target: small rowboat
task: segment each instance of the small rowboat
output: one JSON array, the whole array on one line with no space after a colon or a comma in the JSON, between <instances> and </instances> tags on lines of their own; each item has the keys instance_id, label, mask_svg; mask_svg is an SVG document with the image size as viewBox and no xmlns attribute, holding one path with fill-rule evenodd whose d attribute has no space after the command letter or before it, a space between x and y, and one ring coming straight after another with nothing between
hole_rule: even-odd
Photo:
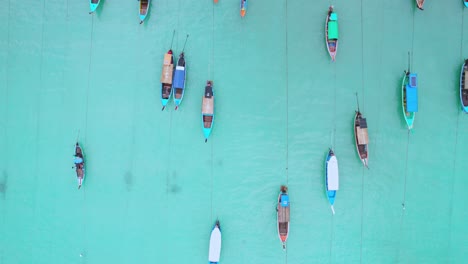
<instances>
[{"instance_id":1,"label":"small rowboat","mask_svg":"<svg viewBox=\"0 0 468 264\"><path fill-rule=\"evenodd\" d=\"M174 76L174 84L173 82L174 96L175 110L177 110L183 98L185 89L186 73L186 65L183 51L179 56Z\"/></svg>"},{"instance_id":2,"label":"small rowboat","mask_svg":"<svg viewBox=\"0 0 468 264\"><path fill-rule=\"evenodd\" d=\"M423 10L424 10L423 7L425 0L416 0L416 4L418 9Z\"/></svg>"},{"instance_id":3,"label":"small rowboat","mask_svg":"<svg viewBox=\"0 0 468 264\"><path fill-rule=\"evenodd\" d=\"M202 100L202 124L205 141L206 143L211 133L214 121L214 103L213 82L208 80L205 89L205 93Z\"/></svg>"},{"instance_id":4,"label":"small rowboat","mask_svg":"<svg viewBox=\"0 0 468 264\"><path fill-rule=\"evenodd\" d=\"M78 189L80 189L84 180L85 176L85 166L83 152L78 142L76 142L75 148L75 152L74 156L75 156L74 160L76 172L78 183Z\"/></svg>"},{"instance_id":5,"label":"small rowboat","mask_svg":"<svg viewBox=\"0 0 468 264\"><path fill-rule=\"evenodd\" d=\"M334 207L333 207L336 195L336 192L339 188L339 179L338 162L336 157L332 149L331 148L327 154L325 168L326 166L325 175L325 180L326 194L328 199L331 206L332 213L335 214Z\"/></svg>"},{"instance_id":6,"label":"small rowboat","mask_svg":"<svg viewBox=\"0 0 468 264\"><path fill-rule=\"evenodd\" d=\"M221 243L222 241L220 225L219 221L217 220L212 230L210 238L209 253L209 264L217 264L219 263L221 248Z\"/></svg>"},{"instance_id":7,"label":"small rowboat","mask_svg":"<svg viewBox=\"0 0 468 264\"><path fill-rule=\"evenodd\" d=\"M277 218L278 234L283 246L283 249L286 249L286 243L289 233L290 211L290 206L289 197L286 186L281 186L280 192L278 197L277 212Z\"/></svg>"},{"instance_id":8,"label":"small rowboat","mask_svg":"<svg viewBox=\"0 0 468 264\"><path fill-rule=\"evenodd\" d=\"M173 70L174 72L173 53L171 49L164 55L163 67L161 75L161 101L163 106L162 110L164 110L172 94Z\"/></svg>"},{"instance_id":9,"label":"small rowboat","mask_svg":"<svg viewBox=\"0 0 468 264\"><path fill-rule=\"evenodd\" d=\"M404 75L402 82L402 107L403 115L407 124L408 129L411 130L413 127L415 118L415 114L418 110L418 95L417 78L417 74L411 73L405 70Z\"/></svg>"},{"instance_id":10,"label":"small rowboat","mask_svg":"<svg viewBox=\"0 0 468 264\"><path fill-rule=\"evenodd\" d=\"M95 12L100 3L100 0L90 0L90 10L89 14L91 14Z\"/></svg>"},{"instance_id":11,"label":"small rowboat","mask_svg":"<svg viewBox=\"0 0 468 264\"><path fill-rule=\"evenodd\" d=\"M241 17L244 17L246 13L247 9L247 0L240 0L240 13Z\"/></svg>"},{"instance_id":12,"label":"small rowboat","mask_svg":"<svg viewBox=\"0 0 468 264\"><path fill-rule=\"evenodd\" d=\"M468 7L468 0L463 0L465 7Z\"/></svg>"},{"instance_id":13,"label":"small rowboat","mask_svg":"<svg viewBox=\"0 0 468 264\"><path fill-rule=\"evenodd\" d=\"M460 97L462 108L465 113L468 113L468 81L467 83L468 75L468 58L464 63L462 67L460 78ZM465 4L467 3L466 1Z\"/></svg>"},{"instance_id":14,"label":"small rowboat","mask_svg":"<svg viewBox=\"0 0 468 264\"><path fill-rule=\"evenodd\" d=\"M140 24L142 24L147 16L149 10L150 4L150 0L138 0L140 1L139 12L140 20Z\"/></svg>"},{"instance_id":15,"label":"small rowboat","mask_svg":"<svg viewBox=\"0 0 468 264\"><path fill-rule=\"evenodd\" d=\"M368 136L367 123L366 118L363 118L358 108L358 110L355 115L354 122L355 141L357 152L364 166L368 168L368 142L369 144Z\"/></svg>"},{"instance_id":16,"label":"small rowboat","mask_svg":"<svg viewBox=\"0 0 468 264\"><path fill-rule=\"evenodd\" d=\"M326 19L325 32L325 37L327 49L332 61L335 61L335 59L338 47L338 28L337 15L333 10L333 6L331 6L330 5L328 14Z\"/></svg>"}]
</instances>

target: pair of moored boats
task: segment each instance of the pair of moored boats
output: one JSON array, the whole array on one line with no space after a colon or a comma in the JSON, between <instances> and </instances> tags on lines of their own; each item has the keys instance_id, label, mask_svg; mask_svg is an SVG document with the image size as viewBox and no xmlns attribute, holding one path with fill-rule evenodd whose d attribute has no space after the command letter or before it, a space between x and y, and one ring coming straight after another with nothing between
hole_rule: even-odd
<instances>
[{"instance_id":1,"label":"pair of moored boats","mask_svg":"<svg viewBox=\"0 0 468 264\"><path fill-rule=\"evenodd\" d=\"M139 6L139 10L140 24L142 24L146 18L149 10L150 4L150 0L137 0L140 2ZM90 6L90 14L94 13L97 9L101 2L101 0L89 0Z\"/></svg>"},{"instance_id":2,"label":"pair of moored boats","mask_svg":"<svg viewBox=\"0 0 468 264\"><path fill-rule=\"evenodd\" d=\"M174 72L174 63L173 52L171 48L164 56L162 71L161 76L161 101L163 106L162 110L164 110L168 103L173 93L174 93L173 99L175 106L175 110L177 110L181 103L184 95L185 90L186 72L186 66L185 55L183 51L181 52L177 61L177 65Z\"/></svg>"}]
</instances>

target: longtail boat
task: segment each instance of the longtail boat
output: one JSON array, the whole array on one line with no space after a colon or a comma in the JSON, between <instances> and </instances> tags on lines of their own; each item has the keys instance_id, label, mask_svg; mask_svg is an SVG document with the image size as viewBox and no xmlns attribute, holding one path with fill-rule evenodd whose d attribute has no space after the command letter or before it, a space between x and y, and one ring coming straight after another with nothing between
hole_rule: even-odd
<instances>
[{"instance_id":1,"label":"longtail boat","mask_svg":"<svg viewBox=\"0 0 468 264\"><path fill-rule=\"evenodd\" d=\"M95 12L100 3L100 0L90 0L90 10L89 14L91 14Z\"/></svg>"},{"instance_id":2,"label":"longtail boat","mask_svg":"<svg viewBox=\"0 0 468 264\"><path fill-rule=\"evenodd\" d=\"M360 159L364 165L364 166L368 168L368 145L369 141L368 138L368 134L367 123L366 118L363 117L359 109L356 112L354 120L354 125L355 139L356 149Z\"/></svg>"},{"instance_id":3,"label":"longtail boat","mask_svg":"<svg viewBox=\"0 0 468 264\"><path fill-rule=\"evenodd\" d=\"M468 75L468 59L466 59L463 65L461 70L460 81L460 97L462 108L465 113L468 113L468 81L467 83Z\"/></svg>"},{"instance_id":4,"label":"longtail boat","mask_svg":"<svg viewBox=\"0 0 468 264\"><path fill-rule=\"evenodd\" d=\"M211 133L214 121L214 103L213 82L208 80L205 88L205 92L202 101L202 124L205 141L206 143Z\"/></svg>"},{"instance_id":5,"label":"longtail boat","mask_svg":"<svg viewBox=\"0 0 468 264\"><path fill-rule=\"evenodd\" d=\"M326 157L326 161L325 168L326 166L325 175L325 182L326 194L330 204L331 208L333 214L335 214L334 207L334 203L336 195L336 192L339 188L339 179L338 162L336 157L332 149L330 149Z\"/></svg>"},{"instance_id":6,"label":"longtail boat","mask_svg":"<svg viewBox=\"0 0 468 264\"><path fill-rule=\"evenodd\" d=\"M337 15L333 10L333 6L331 6L330 5L328 14L326 18L325 31L325 37L327 49L332 61L335 61L335 59L338 47L338 28Z\"/></svg>"},{"instance_id":7,"label":"longtail boat","mask_svg":"<svg viewBox=\"0 0 468 264\"><path fill-rule=\"evenodd\" d=\"M409 70L404 72L404 76L402 82L402 92L401 90L402 98L402 112L408 128L410 131L413 127L415 118L415 115L418 110L418 95L417 78L417 74L413 73L411 74Z\"/></svg>"},{"instance_id":8,"label":"longtail boat","mask_svg":"<svg viewBox=\"0 0 468 264\"><path fill-rule=\"evenodd\" d=\"M247 5L247 0L240 0L240 13L241 17L244 17L246 13L248 4Z\"/></svg>"},{"instance_id":9,"label":"longtail boat","mask_svg":"<svg viewBox=\"0 0 468 264\"><path fill-rule=\"evenodd\" d=\"M164 110L172 94L173 70L174 72L173 53L171 49L164 55L164 56L162 72L160 82L161 80L161 101L163 106L162 110Z\"/></svg>"},{"instance_id":10,"label":"longtail boat","mask_svg":"<svg viewBox=\"0 0 468 264\"><path fill-rule=\"evenodd\" d=\"M290 205L288 191L287 187L283 185L282 187L281 185L280 192L278 198L278 202L276 210L277 212L277 219L278 235L282 243L283 249L286 249L286 242L289 234L290 212Z\"/></svg>"},{"instance_id":11,"label":"longtail boat","mask_svg":"<svg viewBox=\"0 0 468 264\"><path fill-rule=\"evenodd\" d=\"M150 0L138 0L140 1L139 10L140 24L142 24L147 16L149 10L150 4Z\"/></svg>"},{"instance_id":12,"label":"longtail boat","mask_svg":"<svg viewBox=\"0 0 468 264\"><path fill-rule=\"evenodd\" d=\"M212 230L210 238L209 251L209 264L218 264L220 259L221 247L221 243L222 241L220 225L219 221L217 220Z\"/></svg>"},{"instance_id":13,"label":"longtail boat","mask_svg":"<svg viewBox=\"0 0 468 264\"><path fill-rule=\"evenodd\" d=\"M173 97L175 105L175 110L177 110L182 101L184 94L185 90L186 72L186 65L185 61L184 52L182 52L179 56L174 76L174 81L173 85L174 93L174 97Z\"/></svg>"},{"instance_id":14,"label":"longtail boat","mask_svg":"<svg viewBox=\"0 0 468 264\"><path fill-rule=\"evenodd\" d=\"M416 4L418 9L423 10L424 10L423 7L425 0L416 0Z\"/></svg>"},{"instance_id":15,"label":"longtail boat","mask_svg":"<svg viewBox=\"0 0 468 264\"><path fill-rule=\"evenodd\" d=\"M78 142L76 142L75 147L74 161L75 167L78 183L78 189L80 189L84 180L85 176L85 169L84 156L83 151Z\"/></svg>"}]
</instances>

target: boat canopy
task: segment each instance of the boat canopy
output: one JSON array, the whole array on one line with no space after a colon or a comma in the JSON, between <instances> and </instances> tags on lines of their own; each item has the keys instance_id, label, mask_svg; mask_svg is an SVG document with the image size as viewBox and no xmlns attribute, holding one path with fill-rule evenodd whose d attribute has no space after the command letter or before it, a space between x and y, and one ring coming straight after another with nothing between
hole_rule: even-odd
<instances>
[{"instance_id":1,"label":"boat canopy","mask_svg":"<svg viewBox=\"0 0 468 264\"><path fill-rule=\"evenodd\" d=\"M328 39L338 39L338 25L337 21L328 20Z\"/></svg>"},{"instance_id":2,"label":"boat canopy","mask_svg":"<svg viewBox=\"0 0 468 264\"><path fill-rule=\"evenodd\" d=\"M212 262L219 262L220 257L221 245L221 232L219 228L217 227L215 227L212 231L211 233L209 251L209 261Z\"/></svg>"},{"instance_id":3,"label":"boat canopy","mask_svg":"<svg viewBox=\"0 0 468 264\"><path fill-rule=\"evenodd\" d=\"M339 188L339 177L338 164L336 156L331 156L328 162L327 163L327 190L333 191L334 190L338 190Z\"/></svg>"},{"instance_id":4,"label":"boat canopy","mask_svg":"<svg viewBox=\"0 0 468 264\"><path fill-rule=\"evenodd\" d=\"M205 98L210 98L214 95L213 94L212 86L206 86L205 89Z\"/></svg>"},{"instance_id":5,"label":"boat canopy","mask_svg":"<svg viewBox=\"0 0 468 264\"><path fill-rule=\"evenodd\" d=\"M288 207L289 205L289 198L288 194L281 194L281 206L284 207Z\"/></svg>"},{"instance_id":6,"label":"boat canopy","mask_svg":"<svg viewBox=\"0 0 468 264\"><path fill-rule=\"evenodd\" d=\"M202 114L214 115L214 100L213 91L211 86L206 86L205 89L205 94L202 101Z\"/></svg>"},{"instance_id":7,"label":"boat canopy","mask_svg":"<svg viewBox=\"0 0 468 264\"><path fill-rule=\"evenodd\" d=\"M364 145L368 144L368 132L367 128L357 127L356 132L359 146L360 145Z\"/></svg>"},{"instance_id":8,"label":"boat canopy","mask_svg":"<svg viewBox=\"0 0 468 264\"><path fill-rule=\"evenodd\" d=\"M359 125L361 128L367 128L367 123L366 118L362 118L362 117L358 119Z\"/></svg>"},{"instance_id":9,"label":"boat canopy","mask_svg":"<svg viewBox=\"0 0 468 264\"><path fill-rule=\"evenodd\" d=\"M183 89L185 85L185 67L181 66L177 66L176 69L174 76L174 88L181 88Z\"/></svg>"},{"instance_id":10,"label":"boat canopy","mask_svg":"<svg viewBox=\"0 0 468 264\"><path fill-rule=\"evenodd\" d=\"M418 84L417 86L417 74L413 74L415 73L409 75L409 81L408 83L411 88L417 88Z\"/></svg>"},{"instance_id":11,"label":"boat canopy","mask_svg":"<svg viewBox=\"0 0 468 264\"><path fill-rule=\"evenodd\" d=\"M172 54L165 53L167 54L164 55L163 68L161 75L161 83L172 84L173 73L174 69L172 59Z\"/></svg>"},{"instance_id":12,"label":"boat canopy","mask_svg":"<svg viewBox=\"0 0 468 264\"><path fill-rule=\"evenodd\" d=\"M412 88L409 84L406 87L406 111L409 112L418 112L418 91L416 87Z\"/></svg>"}]
</instances>

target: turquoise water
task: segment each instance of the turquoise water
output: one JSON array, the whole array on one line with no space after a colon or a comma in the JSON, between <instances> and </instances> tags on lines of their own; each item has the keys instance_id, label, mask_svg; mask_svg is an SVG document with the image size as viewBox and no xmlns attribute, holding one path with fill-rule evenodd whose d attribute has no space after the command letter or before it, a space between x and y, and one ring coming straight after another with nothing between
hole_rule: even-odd
<instances>
[{"instance_id":1,"label":"turquoise water","mask_svg":"<svg viewBox=\"0 0 468 264\"><path fill-rule=\"evenodd\" d=\"M468 55L467 20L461 1L426 1L424 12L415 9L414 1L316 1L294 0L280 1L250 0L246 17L240 18L238 0L221 0L214 6L211 1L152 1L149 16L143 25L138 24L138 1L103 1L96 14L90 16L88 1L22 1L0 0L0 117L0 224L0 263L207 263L210 230L218 217L223 233L222 263L462 263L467 261L467 232L466 177L468 116L461 113L458 94L458 82L461 64ZM159 95L162 58L170 46L174 28L176 32L173 48L176 55L181 51L186 34L190 34L185 52L188 66L187 89L182 106L175 112L173 103L162 113ZM419 74L419 111L416 116L414 131L409 136L401 112L400 85L407 62L407 51L412 51L412 69ZM286 251L282 250L277 234L275 204L281 183L288 185L291 198L291 229ZM360 108L369 124L369 170L364 169L355 151L352 123L356 107L355 92L359 92ZM333 147L339 161L340 185L335 204L336 215L332 216L324 190L324 162L328 147ZM208 143L204 143L200 114L204 83L209 79L214 81L216 121ZM340 40L336 62L332 64L325 48L324 37L325 15L331 3L339 16ZM77 190L72 156L77 135L84 149L87 165L87 177L81 190Z\"/></svg>"}]
</instances>

